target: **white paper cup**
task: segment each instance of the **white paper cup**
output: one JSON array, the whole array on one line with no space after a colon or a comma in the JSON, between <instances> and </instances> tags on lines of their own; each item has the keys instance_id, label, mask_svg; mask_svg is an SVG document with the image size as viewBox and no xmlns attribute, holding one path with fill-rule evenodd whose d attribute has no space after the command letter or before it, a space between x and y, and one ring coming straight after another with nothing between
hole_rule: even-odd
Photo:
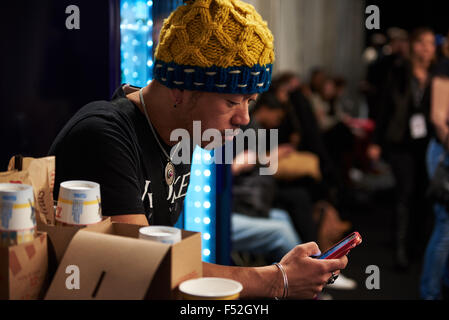
<instances>
[{"instance_id":1,"label":"white paper cup","mask_svg":"<svg viewBox=\"0 0 449 320\"><path fill-rule=\"evenodd\" d=\"M32 186L23 184L0 183L0 230L11 231L15 231L28 230L33 228L36 226L36 222L34 208L34 196Z\"/></svg>"},{"instance_id":2,"label":"white paper cup","mask_svg":"<svg viewBox=\"0 0 449 320\"><path fill-rule=\"evenodd\" d=\"M149 240L156 241L168 244L173 244L181 241L181 230L177 228L164 226L150 226L146 227L139 228L139 238Z\"/></svg>"},{"instance_id":3,"label":"white paper cup","mask_svg":"<svg viewBox=\"0 0 449 320\"><path fill-rule=\"evenodd\" d=\"M76 225L88 225L97 223L102 220L101 205L100 185L96 182L72 180L74 181L66 181L61 183L59 193L58 201L55 220L63 224Z\"/></svg>"},{"instance_id":4,"label":"white paper cup","mask_svg":"<svg viewBox=\"0 0 449 320\"><path fill-rule=\"evenodd\" d=\"M179 289L182 295L183 299L188 300L236 300L238 299L243 288L242 284L239 282L231 279L212 277L206 277L204 278L193 279L182 282L179 286Z\"/></svg>"},{"instance_id":5,"label":"white paper cup","mask_svg":"<svg viewBox=\"0 0 449 320\"><path fill-rule=\"evenodd\" d=\"M3 183L0 186L0 246L2 247L20 244L26 242L33 241L36 233L36 221L34 207L34 196L32 187L31 185Z\"/></svg>"}]
</instances>

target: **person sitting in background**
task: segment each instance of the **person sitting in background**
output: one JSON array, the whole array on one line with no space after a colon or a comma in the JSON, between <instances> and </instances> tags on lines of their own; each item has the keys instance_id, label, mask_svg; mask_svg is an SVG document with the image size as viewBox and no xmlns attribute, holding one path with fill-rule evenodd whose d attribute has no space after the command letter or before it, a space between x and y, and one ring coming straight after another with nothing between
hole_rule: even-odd
<instances>
[{"instance_id":1,"label":"person sitting in background","mask_svg":"<svg viewBox=\"0 0 449 320\"><path fill-rule=\"evenodd\" d=\"M232 192L233 196L233 200L231 220L231 232L232 250L242 253L249 253L263 256L264 260L268 263L272 263L281 259L288 252L301 242L300 238L294 228L288 213L284 210L273 208L273 198L275 190L275 184L271 175L259 175L256 164L257 154L251 150L245 150L237 155L232 165L233 183Z\"/></svg>"},{"instance_id":2,"label":"person sitting in background","mask_svg":"<svg viewBox=\"0 0 449 320\"><path fill-rule=\"evenodd\" d=\"M342 184L348 183L349 179L349 170L352 166L352 155L354 148L355 138L349 126L352 117L341 109L342 105L338 102L337 90L334 79L328 77L324 82L322 87L319 92L312 95L311 100L312 107L320 129L326 149L336 168L339 168L336 171Z\"/></svg>"},{"instance_id":3,"label":"person sitting in background","mask_svg":"<svg viewBox=\"0 0 449 320\"><path fill-rule=\"evenodd\" d=\"M379 111L374 136L374 144L368 147L368 156L375 161L382 155L391 166L396 182L396 196L395 213L396 217L395 240L396 251L395 256L396 266L401 270L406 270L409 266L409 257L412 253L419 257L423 241L425 237L428 206L425 196L428 180L426 175L425 156L431 130L429 114L430 108L430 87L435 54L435 37L433 31L428 28L419 28L412 33L410 41L410 59L395 64L389 74Z\"/></svg>"},{"instance_id":4,"label":"person sitting in background","mask_svg":"<svg viewBox=\"0 0 449 320\"><path fill-rule=\"evenodd\" d=\"M307 240L317 241L322 249L326 250L342 238L345 232L350 231L351 223L341 221L338 212L335 208L338 203L338 194L339 188L334 165L327 152L309 101L302 92L302 86L299 78L293 72L283 72L274 77L269 92L273 94L286 111L286 116L279 127L279 144L288 143L295 147L295 151L286 156L286 161L280 160L278 169L280 173L275 175L278 191L275 203L280 207L285 203L290 203L294 197L294 193L298 190L306 194L304 197L311 208L308 225L305 236L312 237ZM356 287L356 282L343 276L334 286L343 289L351 289ZM304 221L298 221L297 232L303 237ZM310 166L314 159L318 162L316 166ZM297 157L291 157L294 153ZM288 169L294 166L296 169ZM291 218L295 221L295 217Z\"/></svg>"}]
</instances>

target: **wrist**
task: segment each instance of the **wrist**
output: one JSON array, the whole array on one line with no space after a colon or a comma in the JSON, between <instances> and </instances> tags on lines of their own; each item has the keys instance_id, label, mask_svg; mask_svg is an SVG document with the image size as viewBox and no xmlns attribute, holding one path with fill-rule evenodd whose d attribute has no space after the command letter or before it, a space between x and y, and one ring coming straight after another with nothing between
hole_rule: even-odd
<instances>
[{"instance_id":1,"label":"wrist","mask_svg":"<svg viewBox=\"0 0 449 320\"><path fill-rule=\"evenodd\" d=\"M264 282L259 282L261 283L265 282L264 288L267 290L262 294L263 297L272 299L283 297L284 287L283 277L281 272L277 266L273 264L273 265L266 266L258 268L260 272L260 278L258 278Z\"/></svg>"},{"instance_id":2,"label":"wrist","mask_svg":"<svg viewBox=\"0 0 449 320\"><path fill-rule=\"evenodd\" d=\"M282 295L276 295L275 298L276 300L283 299L287 299L288 297L288 280L287 276L286 271L281 263L275 263L274 265L278 268L281 273L282 277L283 288L282 291Z\"/></svg>"}]
</instances>

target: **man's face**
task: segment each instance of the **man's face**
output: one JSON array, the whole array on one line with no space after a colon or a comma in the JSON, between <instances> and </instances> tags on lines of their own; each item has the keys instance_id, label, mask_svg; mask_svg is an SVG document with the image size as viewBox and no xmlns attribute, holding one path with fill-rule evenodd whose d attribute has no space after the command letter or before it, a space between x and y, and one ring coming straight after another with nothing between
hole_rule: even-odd
<instances>
[{"instance_id":1,"label":"man's face","mask_svg":"<svg viewBox=\"0 0 449 320\"><path fill-rule=\"evenodd\" d=\"M221 135L221 141L214 141L214 147L217 147L234 138L235 136L224 130L229 129L234 131L239 128L248 124L250 120L248 109L251 103L257 99L257 94L250 94L246 95L238 94L227 94L204 92L185 92L188 101L185 109L186 115L186 128L193 138L193 121L201 121L201 136L203 136L204 131L208 129L215 129L219 131ZM201 148L209 145L212 141L201 141Z\"/></svg>"},{"instance_id":2,"label":"man's face","mask_svg":"<svg viewBox=\"0 0 449 320\"><path fill-rule=\"evenodd\" d=\"M429 32L430 33L425 33L420 36L412 45L412 49L415 56L416 56L421 60L426 62L430 61L434 58L436 50L435 40L435 36L433 34Z\"/></svg>"}]
</instances>

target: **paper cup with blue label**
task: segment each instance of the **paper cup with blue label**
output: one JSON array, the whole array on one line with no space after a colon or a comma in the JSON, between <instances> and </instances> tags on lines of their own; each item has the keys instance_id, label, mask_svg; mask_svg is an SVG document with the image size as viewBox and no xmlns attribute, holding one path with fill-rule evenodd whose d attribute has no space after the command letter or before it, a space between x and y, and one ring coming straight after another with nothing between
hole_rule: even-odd
<instances>
[{"instance_id":1,"label":"paper cup with blue label","mask_svg":"<svg viewBox=\"0 0 449 320\"><path fill-rule=\"evenodd\" d=\"M23 184L0 183L0 246L9 246L31 241L34 240L36 229L36 220L34 206L34 196L32 186Z\"/></svg>"},{"instance_id":2,"label":"paper cup with blue label","mask_svg":"<svg viewBox=\"0 0 449 320\"><path fill-rule=\"evenodd\" d=\"M139 238L148 240L157 241L163 243L169 244L171 245L181 241L181 230L177 228L164 226L149 226L147 227L143 227L139 229Z\"/></svg>"},{"instance_id":3,"label":"paper cup with blue label","mask_svg":"<svg viewBox=\"0 0 449 320\"><path fill-rule=\"evenodd\" d=\"M60 183L60 187L55 219L59 225L89 225L99 223L102 219L101 206L100 185L94 182L88 181L73 180Z\"/></svg>"},{"instance_id":4,"label":"paper cup with blue label","mask_svg":"<svg viewBox=\"0 0 449 320\"><path fill-rule=\"evenodd\" d=\"M238 300L243 287L241 283L237 281L225 278L213 277L196 278L182 282L179 286L179 290L181 293L184 300Z\"/></svg>"}]
</instances>

